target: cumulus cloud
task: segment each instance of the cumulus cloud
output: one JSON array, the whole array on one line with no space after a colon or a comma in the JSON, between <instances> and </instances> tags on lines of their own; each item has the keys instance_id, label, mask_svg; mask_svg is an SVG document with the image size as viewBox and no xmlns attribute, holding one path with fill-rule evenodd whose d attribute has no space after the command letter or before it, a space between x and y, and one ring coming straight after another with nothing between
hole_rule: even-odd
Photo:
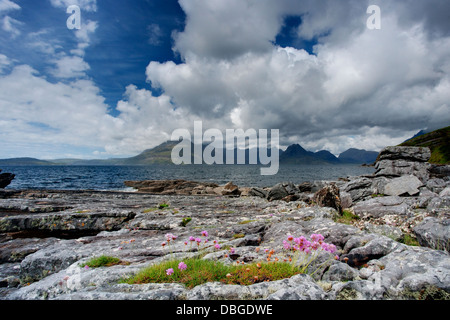
<instances>
[{"instance_id":1,"label":"cumulus cloud","mask_svg":"<svg viewBox=\"0 0 450 320\"><path fill-rule=\"evenodd\" d=\"M422 128L447 126L450 121L450 109L448 101L450 38L445 35L446 23L442 26L441 36L430 35L429 24L436 12L428 9L423 20L413 19L418 9L413 4L400 7L390 4L382 5L382 30L369 30L366 26L368 2L360 1L287 1L273 2L248 0L228 6L222 1L179 1L188 16L185 30L176 36L175 47L184 57L184 64L150 62L147 68L147 77L153 86L161 89L172 98L178 107L206 120L216 119L216 127L243 124L249 128L278 128L285 143L299 142L315 150L326 148L338 153L350 147L372 147L378 150L386 145L399 143ZM281 18L291 14L301 14L302 22L298 29L298 36L303 39L318 39L313 54L294 48L282 48L271 43L282 26ZM398 15L406 9L412 12L408 21Z\"/></svg>"},{"instance_id":2,"label":"cumulus cloud","mask_svg":"<svg viewBox=\"0 0 450 320\"><path fill-rule=\"evenodd\" d=\"M10 74L0 78L0 111L3 115L2 120L8 123L8 127L2 127L2 135L8 137L7 141L18 143L45 143L49 145L68 144L92 147L101 147L103 143L98 136L98 131L102 126L102 121L108 121L106 114L107 106L103 104L103 100L100 96L97 88L91 81L83 80L73 82L69 84L58 83L54 84L49 82L39 75L37 71L26 65L21 65L14 68ZM9 150L3 150L6 154Z\"/></svg>"}]
</instances>

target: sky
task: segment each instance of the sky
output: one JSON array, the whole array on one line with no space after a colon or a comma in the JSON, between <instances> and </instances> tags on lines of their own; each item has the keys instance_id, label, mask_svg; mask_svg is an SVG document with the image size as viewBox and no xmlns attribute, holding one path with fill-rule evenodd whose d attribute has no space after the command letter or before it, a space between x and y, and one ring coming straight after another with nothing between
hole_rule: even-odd
<instances>
[{"instance_id":1,"label":"sky","mask_svg":"<svg viewBox=\"0 0 450 320\"><path fill-rule=\"evenodd\" d=\"M432 130L450 125L450 0L126 0L0 0L0 158L31 157L42 159L75 158L91 159L133 156L169 140L174 130L184 128L193 131L194 121L202 121L204 130L214 128L223 132L227 129L279 129L281 147L296 143L311 151L328 150L337 155L350 148L379 151L385 146L399 144L421 130ZM80 7L80 29L69 28L67 23L73 13L66 10L71 4ZM372 5L380 7L380 29L368 28L368 22L374 15L366 10Z\"/></svg>"}]
</instances>

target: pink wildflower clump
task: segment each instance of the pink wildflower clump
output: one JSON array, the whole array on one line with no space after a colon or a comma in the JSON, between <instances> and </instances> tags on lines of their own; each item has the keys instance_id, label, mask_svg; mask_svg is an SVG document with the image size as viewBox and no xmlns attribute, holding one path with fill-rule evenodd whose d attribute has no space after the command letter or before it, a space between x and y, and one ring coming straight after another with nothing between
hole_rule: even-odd
<instances>
[{"instance_id":1,"label":"pink wildflower clump","mask_svg":"<svg viewBox=\"0 0 450 320\"><path fill-rule=\"evenodd\" d=\"M332 253L336 252L336 247L335 245L324 242L324 236L320 234L312 234L310 237L310 242L306 237L302 236L295 238L289 234L286 240L283 241L283 247L285 250L298 251L308 253L321 249L328 252Z\"/></svg>"},{"instance_id":2,"label":"pink wildflower clump","mask_svg":"<svg viewBox=\"0 0 450 320\"><path fill-rule=\"evenodd\" d=\"M171 276L174 272L173 268L170 268L166 270L166 274L170 276L170 274Z\"/></svg>"},{"instance_id":3,"label":"pink wildflower clump","mask_svg":"<svg viewBox=\"0 0 450 320\"><path fill-rule=\"evenodd\" d=\"M169 242L173 240L176 240L177 238L178 237L170 233L169 233L165 235L166 241Z\"/></svg>"},{"instance_id":4,"label":"pink wildflower clump","mask_svg":"<svg viewBox=\"0 0 450 320\"><path fill-rule=\"evenodd\" d=\"M183 262L180 262L178 266L178 269L182 271L187 269L187 265Z\"/></svg>"}]
</instances>

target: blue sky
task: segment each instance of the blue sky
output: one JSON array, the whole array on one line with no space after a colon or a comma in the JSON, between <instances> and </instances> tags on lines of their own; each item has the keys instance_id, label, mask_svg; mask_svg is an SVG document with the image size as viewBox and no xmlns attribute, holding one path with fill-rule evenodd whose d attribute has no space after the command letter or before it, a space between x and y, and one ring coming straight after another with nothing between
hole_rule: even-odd
<instances>
[{"instance_id":1,"label":"blue sky","mask_svg":"<svg viewBox=\"0 0 450 320\"><path fill-rule=\"evenodd\" d=\"M337 154L349 148L379 150L385 146L399 143L423 129L436 129L450 124L450 18L450 3L444 0L361 1L305 0L130 0L0 0L0 158L28 156L45 159L70 157L83 158L103 158L132 156L170 139L172 131L181 128L192 130L194 121L202 120L205 128L279 129L282 147L296 142L312 152L326 149ZM370 15L365 11L371 3L381 7L381 30L368 30L366 22ZM78 5L81 10L81 30L69 30L66 25L68 5Z\"/></svg>"}]
</instances>

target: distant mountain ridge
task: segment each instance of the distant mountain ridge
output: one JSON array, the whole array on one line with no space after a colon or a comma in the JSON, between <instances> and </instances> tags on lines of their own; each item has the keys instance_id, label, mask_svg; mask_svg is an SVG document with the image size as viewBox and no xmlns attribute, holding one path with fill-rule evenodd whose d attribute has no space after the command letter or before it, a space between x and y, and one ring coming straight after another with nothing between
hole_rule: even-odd
<instances>
[{"instance_id":1,"label":"distant mountain ridge","mask_svg":"<svg viewBox=\"0 0 450 320\"><path fill-rule=\"evenodd\" d=\"M172 149L180 142L176 141L168 141L151 149L148 149L133 157L125 158L101 159L86 160L80 159L66 159L42 160L31 158L24 158L0 159L0 166L17 165L119 165L140 165L163 164L172 165L171 155ZM279 150L279 154L280 164L291 164L295 165L308 164L369 164L374 163L379 152L354 149L350 149L342 153L337 157L327 150L323 150L316 152L307 151L298 144L293 144L284 151ZM194 163L194 146L191 142L191 163ZM246 163L248 163L250 150L246 149L245 154ZM237 150L235 147L234 152L234 163L237 164ZM257 158L257 163L260 164L259 154L259 150L256 150ZM224 150L223 163L226 163L226 154L227 150ZM203 144L202 151L207 146ZM266 153L270 156L270 149Z\"/></svg>"},{"instance_id":2,"label":"distant mountain ridge","mask_svg":"<svg viewBox=\"0 0 450 320\"><path fill-rule=\"evenodd\" d=\"M344 152L339 155L339 160L343 162L352 163L360 163L373 164L377 158L377 157L379 153L374 151L369 151L352 148L350 148Z\"/></svg>"}]
</instances>

